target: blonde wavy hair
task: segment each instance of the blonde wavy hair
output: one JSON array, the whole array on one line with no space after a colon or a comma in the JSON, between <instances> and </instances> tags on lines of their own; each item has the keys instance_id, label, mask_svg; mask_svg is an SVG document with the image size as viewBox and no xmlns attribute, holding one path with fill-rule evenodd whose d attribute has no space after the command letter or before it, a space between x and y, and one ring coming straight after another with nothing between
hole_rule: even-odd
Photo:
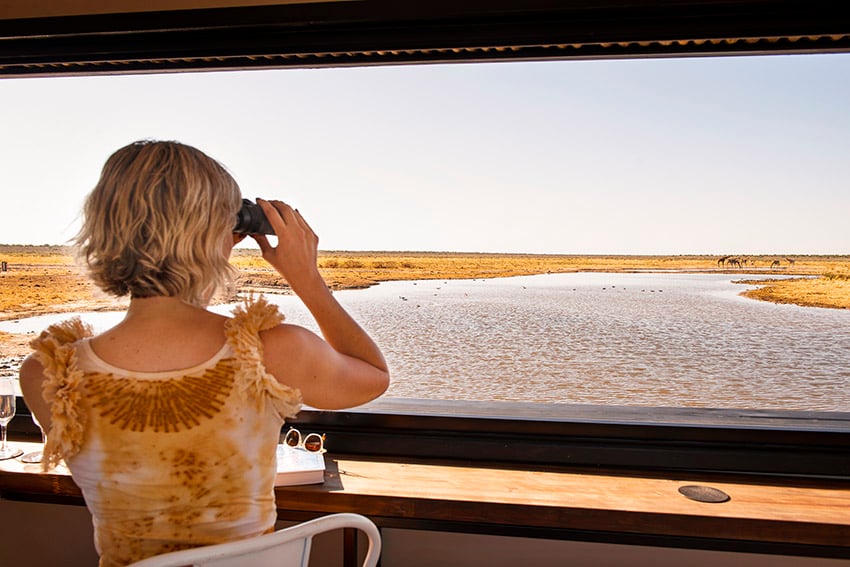
<instances>
[{"instance_id":1,"label":"blonde wavy hair","mask_svg":"<svg viewBox=\"0 0 850 567\"><path fill-rule=\"evenodd\" d=\"M226 239L230 237L241 201L241 194L237 183L220 163L193 147L173 141L137 141L120 149L110 156L103 167L99 181L84 203L82 228L73 240L81 259L95 283L106 292L120 297L129 294L135 298L159 296L178 297L191 304L205 305L216 290L233 288L235 273L226 255Z\"/></svg>"}]
</instances>

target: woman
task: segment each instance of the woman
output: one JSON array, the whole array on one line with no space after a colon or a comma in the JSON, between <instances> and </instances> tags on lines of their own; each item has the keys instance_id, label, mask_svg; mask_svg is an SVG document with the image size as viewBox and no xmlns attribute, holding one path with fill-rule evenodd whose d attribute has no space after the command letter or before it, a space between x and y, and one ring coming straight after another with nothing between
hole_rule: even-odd
<instances>
[{"instance_id":1,"label":"woman","mask_svg":"<svg viewBox=\"0 0 850 567\"><path fill-rule=\"evenodd\" d=\"M282 202L258 200L277 237L276 247L263 235L254 235L264 258L282 276L315 317L324 339L305 329L282 323L282 316L262 299L246 301L230 318L205 309L215 291L231 284L232 270L227 259L238 236L231 231L242 199L237 184L221 165L198 150L176 142L142 141L121 148L107 160L98 183L85 202L83 225L75 242L94 282L107 293L131 298L122 322L95 337L77 318L51 327L32 343L35 351L21 366L21 387L28 405L48 432L44 465L47 469L64 458L93 516L96 546L102 567L121 565L173 550L255 536L272 530L275 523L274 479L276 446L284 419L296 415L302 402L317 408L336 409L362 404L382 394L388 386L388 368L378 347L334 299L317 269L317 237L298 212Z\"/></svg>"}]
</instances>

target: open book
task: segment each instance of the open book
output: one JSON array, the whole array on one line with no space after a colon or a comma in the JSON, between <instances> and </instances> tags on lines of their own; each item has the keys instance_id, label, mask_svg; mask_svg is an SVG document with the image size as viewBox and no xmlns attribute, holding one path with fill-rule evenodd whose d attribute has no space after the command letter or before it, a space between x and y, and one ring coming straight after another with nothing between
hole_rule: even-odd
<instances>
[{"instance_id":1,"label":"open book","mask_svg":"<svg viewBox=\"0 0 850 567\"><path fill-rule=\"evenodd\" d=\"M325 464L323 454L319 452L309 452L299 448L293 448L280 443L277 448L277 470L275 486L314 484L323 483L324 479Z\"/></svg>"}]
</instances>

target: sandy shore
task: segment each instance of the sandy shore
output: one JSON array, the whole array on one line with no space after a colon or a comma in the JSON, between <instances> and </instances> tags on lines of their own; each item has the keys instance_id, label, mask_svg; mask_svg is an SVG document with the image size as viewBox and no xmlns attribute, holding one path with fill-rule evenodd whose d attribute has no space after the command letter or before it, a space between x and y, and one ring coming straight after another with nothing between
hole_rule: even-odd
<instances>
[{"instance_id":1,"label":"sandy shore","mask_svg":"<svg viewBox=\"0 0 850 567\"><path fill-rule=\"evenodd\" d=\"M738 264L719 261L717 256L604 256L493 254L420 252L321 252L318 265L329 286L334 289L364 288L385 281L435 279L465 279L589 271L611 272L662 271L764 274L766 278L777 275L798 275L807 277L780 281L760 281L761 288L744 293L754 299L811 306L850 309L850 256L807 256L792 258L781 256L737 256ZM0 321L51 313L124 309L128 300L111 298L98 291L76 267L69 250L62 247L0 245L0 261L6 262L7 271L0 271ZM239 291L257 290L266 293L288 293L289 289L253 249L236 249L231 261L240 271ZM0 376L9 364L16 366L22 356L29 351L27 344L32 336L0 332Z\"/></svg>"}]
</instances>

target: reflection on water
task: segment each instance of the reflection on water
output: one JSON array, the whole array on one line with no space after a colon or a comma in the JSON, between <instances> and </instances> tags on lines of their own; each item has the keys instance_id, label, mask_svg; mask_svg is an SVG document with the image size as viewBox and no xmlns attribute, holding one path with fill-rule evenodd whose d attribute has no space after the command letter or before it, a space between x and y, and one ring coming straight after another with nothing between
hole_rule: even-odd
<instances>
[{"instance_id":1,"label":"reflection on water","mask_svg":"<svg viewBox=\"0 0 850 567\"><path fill-rule=\"evenodd\" d=\"M727 407L850 411L850 312L772 304L738 297L744 286L730 283L729 276L680 274L591 274L581 273L478 281L398 282L343 296L346 304L377 338L385 351L394 374L389 395L399 397L512 400L627 405Z\"/></svg>"},{"instance_id":2,"label":"reflection on water","mask_svg":"<svg viewBox=\"0 0 850 567\"><path fill-rule=\"evenodd\" d=\"M737 296L745 287L730 283L730 276L698 274L597 274L581 273L484 280L391 282L365 290L338 292L337 296L375 337L386 353L394 378L388 396L439 399L499 400L627 405L725 407L850 411L850 311L808 308L759 302ZM273 296L291 321L317 329L301 305L293 297ZM18 323L43 327L46 318ZM109 325L108 315L92 314L102 318L93 324ZM0 330L14 330L8 322L0 325Z\"/></svg>"}]
</instances>

